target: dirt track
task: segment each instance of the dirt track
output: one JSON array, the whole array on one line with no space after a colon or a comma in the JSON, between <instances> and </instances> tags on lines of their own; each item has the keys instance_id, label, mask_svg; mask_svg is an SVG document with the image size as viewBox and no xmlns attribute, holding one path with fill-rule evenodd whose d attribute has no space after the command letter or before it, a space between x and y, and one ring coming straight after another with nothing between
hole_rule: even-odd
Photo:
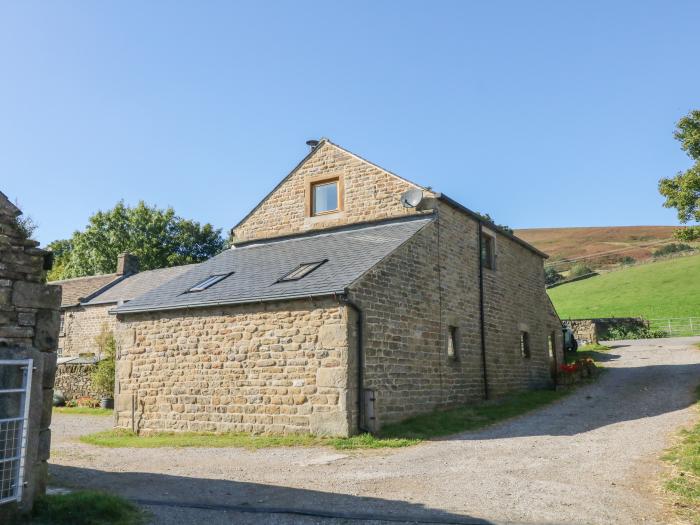
<instances>
[{"instance_id":1,"label":"dirt track","mask_svg":"<svg viewBox=\"0 0 700 525\"><path fill-rule=\"evenodd\" d=\"M356 523L359 518L367 523L402 522L449 523L520 523L631 524L668 522L657 488L663 467L658 457L678 428L695 419L693 389L700 381L700 352L689 346L699 338L618 343L603 359L608 370L596 384L585 386L564 400L536 412L475 433L467 433L405 449L343 453L330 449L271 449L255 451L236 449L106 449L75 443L79 434L110 426L111 418L55 415L53 427L54 451L50 469L55 483L106 489L143 503L154 513L157 523L304 523Z\"/></svg>"}]
</instances>

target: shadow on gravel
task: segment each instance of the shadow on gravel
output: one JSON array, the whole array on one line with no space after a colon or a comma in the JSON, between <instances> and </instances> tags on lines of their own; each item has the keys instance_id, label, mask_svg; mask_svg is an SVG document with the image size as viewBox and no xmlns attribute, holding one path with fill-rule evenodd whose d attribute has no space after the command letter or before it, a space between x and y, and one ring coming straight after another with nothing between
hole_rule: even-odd
<instances>
[{"instance_id":1,"label":"shadow on gravel","mask_svg":"<svg viewBox=\"0 0 700 525\"><path fill-rule=\"evenodd\" d=\"M270 515L286 515L290 517L309 517L317 519L466 525L487 525L491 522L467 516L429 508L421 504L370 497L364 497L255 483L168 475L164 474L131 472L110 472L91 469L50 464L49 469L53 484L104 491L122 496L157 513L162 507L230 513L246 513L259 515L259 523L269 523Z\"/></svg>"},{"instance_id":2,"label":"shadow on gravel","mask_svg":"<svg viewBox=\"0 0 700 525\"><path fill-rule=\"evenodd\" d=\"M446 437L441 440L468 440L499 439L530 436L572 436L617 423L649 418L685 408L696 403L695 389L700 382L700 363L676 365L643 365L635 367L608 367L597 382L581 387L562 400L533 413L483 430Z\"/></svg>"}]
</instances>

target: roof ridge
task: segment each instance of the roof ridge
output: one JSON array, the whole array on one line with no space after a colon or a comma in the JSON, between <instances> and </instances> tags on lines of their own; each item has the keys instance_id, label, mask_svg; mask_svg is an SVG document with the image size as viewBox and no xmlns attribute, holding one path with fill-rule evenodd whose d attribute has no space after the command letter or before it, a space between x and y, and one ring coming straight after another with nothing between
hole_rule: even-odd
<instances>
[{"instance_id":1,"label":"roof ridge","mask_svg":"<svg viewBox=\"0 0 700 525\"><path fill-rule=\"evenodd\" d=\"M115 273L111 273L109 274L99 274L87 276L83 276L64 279L57 280L53 281L47 281L47 284L58 284L75 281L82 280L99 278L104 277L116 277L119 275Z\"/></svg>"}]
</instances>

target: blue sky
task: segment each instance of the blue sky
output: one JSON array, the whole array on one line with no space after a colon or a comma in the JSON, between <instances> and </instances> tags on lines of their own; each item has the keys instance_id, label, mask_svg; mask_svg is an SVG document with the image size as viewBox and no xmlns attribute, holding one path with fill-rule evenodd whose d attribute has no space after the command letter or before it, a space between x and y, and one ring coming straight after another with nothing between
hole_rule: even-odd
<instances>
[{"instance_id":1,"label":"blue sky","mask_svg":"<svg viewBox=\"0 0 700 525\"><path fill-rule=\"evenodd\" d=\"M0 10L0 188L39 223L38 238L45 243L84 227L91 212L113 206L120 199L174 207L180 215L228 229L236 223L306 154L305 139L324 136L398 174L438 190L513 227L676 224L675 211L662 208L656 181L691 165L672 136L675 122L692 108L700 108L700 30L700 1L560 2L418 2L377 0L368 2L2 2Z\"/></svg>"}]
</instances>

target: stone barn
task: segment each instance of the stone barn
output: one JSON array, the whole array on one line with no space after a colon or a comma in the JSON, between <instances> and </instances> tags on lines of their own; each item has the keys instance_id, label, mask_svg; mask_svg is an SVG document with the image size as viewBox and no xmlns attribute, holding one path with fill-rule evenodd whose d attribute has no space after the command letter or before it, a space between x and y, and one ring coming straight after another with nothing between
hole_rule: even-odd
<instances>
[{"instance_id":1,"label":"stone barn","mask_svg":"<svg viewBox=\"0 0 700 525\"><path fill-rule=\"evenodd\" d=\"M115 309L118 343L116 426L142 431L235 431L293 433L346 436L363 430L376 431L386 424L429 411L474 402L513 391L550 386L561 352L561 324L545 292L543 253L441 193L417 185L383 169L324 139L233 229L234 247Z\"/></svg>"}]
</instances>

